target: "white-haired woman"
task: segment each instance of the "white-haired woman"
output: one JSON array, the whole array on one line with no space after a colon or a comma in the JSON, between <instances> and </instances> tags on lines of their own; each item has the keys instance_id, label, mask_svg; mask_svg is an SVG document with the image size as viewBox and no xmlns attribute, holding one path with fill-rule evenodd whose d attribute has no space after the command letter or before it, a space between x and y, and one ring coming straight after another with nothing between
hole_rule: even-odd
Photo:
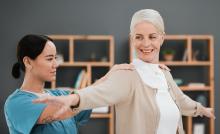
<instances>
[{"instance_id":1,"label":"white-haired woman","mask_svg":"<svg viewBox=\"0 0 220 134\"><path fill-rule=\"evenodd\" d=\"M119 70L112 73L109 76L103 83L83 89L72 95L64 97L47 97L36 100L37 103L48 103L53 102L53 104L62 104L63 108L58 113L60 114L65 113L70 106L72 106L73 110L80 110L87 109L109 105L114 105L116 113L116 134L184 134L181 115L190 116L205 116L215 118L212 112L214 109L204 107L199 103L194 101L184 94L178 87L174 81L168 69L161 69L159 66L159 54L161 45L163 44L165 33L163 20L161 16L157 11L150 9L144 9L136 12L132 18L130 28L130 40L136 51L138 58L131 63L137 68L133 71Z\"/></svg>"}]
</instances>

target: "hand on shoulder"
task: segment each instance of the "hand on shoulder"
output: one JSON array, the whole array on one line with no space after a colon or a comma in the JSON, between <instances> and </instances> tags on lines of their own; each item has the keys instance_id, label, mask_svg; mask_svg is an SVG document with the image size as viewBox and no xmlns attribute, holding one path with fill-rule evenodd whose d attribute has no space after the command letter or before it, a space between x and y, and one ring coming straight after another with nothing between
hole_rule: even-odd
<instances>
[{"instance_id":1,"label":"hand on shoulder","mask_svg":"<svg viewBox=\"0 0 220 134\"><path fill-rule=\"evenodd\" d=\"M169 71L171 71L170 68L169 69L166 65L162 64L159 64L159 67L162 69Z\"/></svg>"}]
</instances>

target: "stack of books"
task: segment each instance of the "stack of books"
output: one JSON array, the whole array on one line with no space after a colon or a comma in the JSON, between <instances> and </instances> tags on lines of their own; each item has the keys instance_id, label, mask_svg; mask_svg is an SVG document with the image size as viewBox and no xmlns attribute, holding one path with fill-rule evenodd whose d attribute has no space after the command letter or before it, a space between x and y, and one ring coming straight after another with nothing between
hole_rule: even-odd
<instances>
[{"instance_id":1,"label":"stack of books","mask_svg":"<svg viewBox=\"0 0 220 134\"><path fill-rule=\"evenodd\" d=\"M88 80L88 74L85 70L81 70L76 80L74 87L76 89L78 89L86 87Z\"/></svg>"}]
</instances>

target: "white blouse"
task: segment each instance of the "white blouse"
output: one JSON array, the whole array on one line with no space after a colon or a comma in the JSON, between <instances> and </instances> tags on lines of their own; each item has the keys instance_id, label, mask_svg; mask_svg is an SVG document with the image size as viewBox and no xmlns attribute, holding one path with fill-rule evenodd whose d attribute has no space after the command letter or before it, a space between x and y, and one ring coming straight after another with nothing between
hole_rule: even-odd
<instances>
[{"instance_id":1,"label":"white blouse","mask_svg":"<svg viewBox=\"0 0 220 134\"><path fill-rule=\"evenodd\" d=\"M146 63L139 59L135 59L132 63L143 81L145 84L153 88L157 88L158 90L156 97L157 104L159 108L160 112L160 119L158 127L157 134L176 134L177 130L178 122L180 118L180 113L178 108L173 100L170 95L168 91L168 87L166 79L161 69L160 69L158 64Z\"/></svg>"}]
</instances>

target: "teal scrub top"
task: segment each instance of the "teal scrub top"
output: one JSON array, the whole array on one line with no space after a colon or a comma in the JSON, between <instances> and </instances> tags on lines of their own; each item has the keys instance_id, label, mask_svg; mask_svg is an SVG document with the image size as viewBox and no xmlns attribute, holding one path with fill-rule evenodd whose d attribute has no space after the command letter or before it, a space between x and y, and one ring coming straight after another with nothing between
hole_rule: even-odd
<instances>
[{"instance_id":1,"label":"teal scrub top","mask_svg":"<svg viewBox=\"0 0 220 134\"><path fill-rule=\"evenodd\" d=\"M81 112L75 116L71 118L65 120L50 122L52 123L42 124L36 124L37 121L47 104L35 104L31 101L39 97L35 96L37 95L27 92L19 90L21 89L16 89L7 99L5 103L4 110L6 120L9 130L10 134L77 134L77 129L79 125L83 125L86 121L87 122L90 116L91 112L91 110L86 110ZM57 90L46 90L50 95L59 96L63 95L67 95L70 94L66 91L62 90L55 89Z\"/></svg>"}]
</instances>

